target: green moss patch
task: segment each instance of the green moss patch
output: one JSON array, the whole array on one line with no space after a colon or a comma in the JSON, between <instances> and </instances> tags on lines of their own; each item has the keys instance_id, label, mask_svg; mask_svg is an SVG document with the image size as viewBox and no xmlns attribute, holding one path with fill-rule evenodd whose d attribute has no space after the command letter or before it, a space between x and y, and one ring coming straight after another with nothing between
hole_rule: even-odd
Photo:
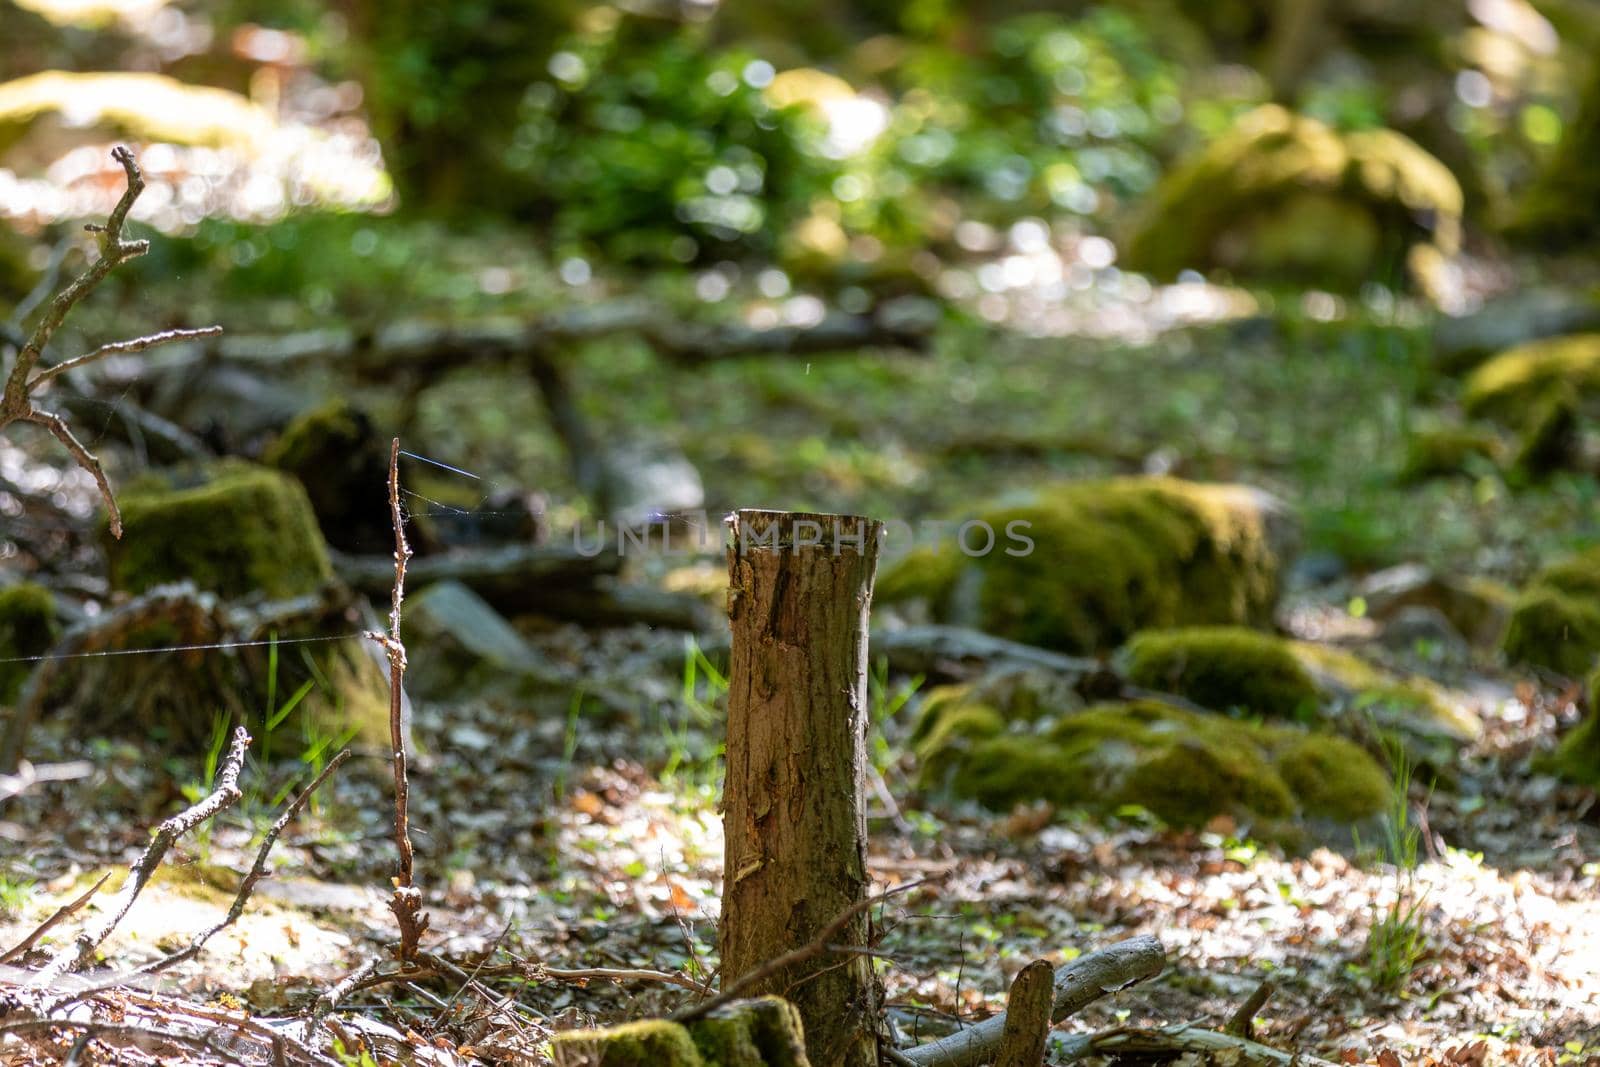
<instances>
[{"instance_id":1,"label":"green moss patch","mask_svg":"<svg viewBox=\"0 0 1600 1067\"><path fill-rule=\"evenodd\" d=\"M809 1067L799 1015L792 1004L776 996L734 1001L685 1026L666 1020L647 1020L599 1030L564 1032L551 1039L555 1067Z\"/></svg>"},{"instance_id":2,"label":"green moss patch","mask_svg":"<svg viewBox=\"0 0 1600 1067\"><path fill-rule=\"evenodd\" d=\"M1434 478L1475 474L1482 470L1492 470L1500 465L1504 458L1504 444L1493 429L1474 426L1437 426L1416 431L1408 437L1400 477L1402 482L1412 484Z\"/></svg>"},{"instance_id":3,"label":"green moss patch","mask_svg":"<svg viewBox=\"0 0 1600 1067\"><path fill-rule=\"evenodd\" d=\"M1199 627L1139 633L1124 650L1126 678L1135 685L1177 695L1211 709L1274 717L1308 717L1315 712L1321 693L1288 641L1241 627Z\"/></svg>"},{"instance_id":4,"label":"green moss patch","mask_svg":"<svg viewBox=\"0 0 1600 1067\"><path fill-rule=\"evenodd\" d=\"M59 627L53 598L49 590L37 584L22 583L0 588L0 660L41 655L53 645L59 634ZM31 663L0 663L0 706L14 701L33 667Z\"/></svg>"},{"instance_id":5,"label":"green moss patch","mask_svg":"<svg viewBox=\"0 0 1600 1067\"><path fill-rule=\"evenodd\" d=\"M205 483L180 489L148 485L131 487L119 498L126 531L121 539L109 543L110 575L114 588L136 594L159 584L188 580L201 589L232 599L257 592L277 599L311 592L333 575L326 548L304 489L295 480L273 470L241 464L224 464Z\"/></svg>"},{"instance_id":6,"label":"green moss patch","mask_svg":"<svg viewBox=\"0 0 1600 1067\"><path fill-rule=\"evenodd\" d=\"M1020 802L1038 800L1103 812L1138 804L1174 826L1196 826L1225 813L1257 825L1279 824L1298 817L1354 822L1380 810L1388 784L1384 772L1362 748L1339 737L1240 721L1146 700L1125 704L1101 705L1031 722L1011 722L993 708L947 702L932 711L939 721L928 726L918 747L923 783L1001 810Z\"/></svg>"},{"instance_id":7,"label":"green moss patch","mask_svg":"<svg viewBox=\"0 0 1600 1067\"><path fill-rule=\"evenodd\" d=\"M550 1040L555 1067L703 1067L704 1063L688 1030L679 1024L664 1020L647 1020L594 1031L569 1031L557 1034Z\"/></svg>"},{"instance_id":8,"label":"green moss patch","mask_svg":"<svg viewBox=\"0 0 1600 1067\"><path fill-rule=\"evenodd\" d=\"M1566 558L1538 572L1515 602L1502 647L1509 660L1548 668L1573 679L1585 676L1600 653L1600 547Z\"/></svg>"},{"instance_id":9,"label":"green moss patch","mask_svg":"<svg viewBox=\"0 0 1600 1067\"><path fill-rule=\"evenodd\" d=\"M1600 392L1600 333L1584 333L1538 340L1509 349L1480 365L1468 377L1463 385L1462 403L1471 416L1490 418L1523 432L1532 425L1535 417L1552 396L1566 389L1583 398Z\"/></svg>"},{"instance_id":10,"label":"green moss patch","mask_svg":"<svg viewBox=\"0 0 1600 1067\"><path fill-rule=\"evenodd\" d=\"M1272 104L1244 115L1234 127L1163 179L1124 245L1124 261L1130 268L1170 278L1185 268L1224 270L1238 276L1353 290L1373 277L1390 275L1404 262L1426 289L1433 269L1459 245L1463 192L1448 167L1395 130L1379 129L1345 132Z\"/></svg>"},{"instance_id":11,"label":"green moss patch","mask_svg":"<svg viewBox=\"0 0 1600 1067\"><path fill-rule=\"evenodd\" d=\"M1111 650L1141 628L1225 624L1266 625L1276 600L1282 552L1290 525L1282 506L1268 494L1244 486L1194 483L1168 478L1127 478L1066 484L1044 489L1019 505L987 507L977 516L997 532L997 544L988 555L967 558L954 543L919 551L887 570L878 595L885 601L914 594L926 598L936 617L1027 643L1070 652L1090 653ZM1028 552L1016 541L1006 541L1006 531L1021 532L1034 543Z\"/></svg>"},{"instance_id":12,"label":"green moss patch","mask_svg":"<svg viewBox=\"0 0 1600 1067\"><path fill-rule=\"evenodd\" d=\"M381 440L367 414L341 398L295 418L263 456L265 464L294 476L305 488L327 542L347 551L371 551L392 537L387 495L388 444Z\"/></svg>"}]
</instances>

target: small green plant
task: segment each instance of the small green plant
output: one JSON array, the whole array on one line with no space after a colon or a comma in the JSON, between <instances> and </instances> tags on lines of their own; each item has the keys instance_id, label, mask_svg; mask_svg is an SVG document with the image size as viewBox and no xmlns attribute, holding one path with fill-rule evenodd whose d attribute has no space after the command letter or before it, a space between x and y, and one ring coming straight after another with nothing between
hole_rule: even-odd
<instances>
[{"instance_id":1,"label":"small green plant","mask_svg":"<svg viewBox=\"0 0 1600 1067\"><path fill-rule=\"evenodd\" d=\"M36 883L29 879L15 880L8 876L0 875L0 916L13 919L31 900Z\"/></svg>"},{"instance_id":2,"label":"small green plant","mask_svg":"<svg viewBox=\"0 0 1600 1067\"><path fill-rule=\"evenodd\" d=\"M873 663L869 678L870 737L871 758L875 767L882 773L894 762L893 753L885 732L885 725L894 718L921 687L926 678L921 674L903 681L897 686L891 687L887 657L881 657Z\"/></svg>"},{"instance_id":3,"label":"small green plant","mask_svg":"<svg viewBox=\"0 0 1600 1067\"><path fill-rule=\"evenodd\" d=\"M708 744L704 734L723 720L729 686L727 678L705 655L692 636L685 639L685 653L679 704L682 709L681 717L675 721L671 708L665 712L660 726L667 751L667 762L661 773L662 782L672 784L682 775L690 786L713 786L720 778L720 768L725 747L721 740Z\"/></svg>"},{"instance_id":4,"label":"small green plant","mask_svg":"<svg viewBox=\"0 0 1600 1067\"><path fill-rule=\"evenodd\" d=\"M577 749L584 694L581 689L575 691L569 706L564 735L561 761L553 787L554 796L558 805L564 801L569 777L572 769Z\"/></svg>"},{"instance_id":5,"label":"small green plant","mask_svg":"<svg viewBox=\"0 0 1600 1067\"><path fill-rule=\"evenodd\" d=\"M1393 784L1382 819L1381 857L1395 868L1393 896L1386 909L1375 903L1366 946L1366 963L1357 969L1378 989L1392 993L1402 989L1428 950L1424 907L1426 894L1416 884L1422 832L1413 816L1410 794L1415 768L1402 746L1390 735L1380 734L1393 774Z\"/></svg>"},{"instance_id":6,"label":"small green plant","mask_svg":"<svg viewBox=\"0 0 1600 1067\"><path fill-rule=\"evenodd\" d=\"M227 712L219 710L213 716L212 726L201 776L197 779L192 779L180 786L180 792L190 804L197 803L208 794L217 773L222 754L227 744L231 730L231 718ZM201 862L209 862L212 838L213 820L207 819L193 831L192 839Z\"/></svg>"}]
</instances>

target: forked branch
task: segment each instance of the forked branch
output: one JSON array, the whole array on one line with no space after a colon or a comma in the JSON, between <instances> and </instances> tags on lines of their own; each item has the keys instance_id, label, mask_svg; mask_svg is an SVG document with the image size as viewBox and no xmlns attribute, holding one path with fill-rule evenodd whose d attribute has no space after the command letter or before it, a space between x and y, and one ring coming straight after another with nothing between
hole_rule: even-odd
<instances>
[{"instance_id":1,"label":"forked branch","mask_svg":"<svg viewBox=\"0 0 1600 1067\"><path fill-rule=\"evenodd\" d=\"M112 157L123 167L128 186L103 226L91 224L87 228L98 236L99 256L74 280L49 301L41 317L23 341L9 370L0 397L0 429L13 422L27 422L44 427L61 443L77 464L93 477L107 510L112 535L120 538L122 530L121 516L113 491L98 458L79 441L63 418L34 404L34 394L58 376L113 354L142 351L164 343L220 334L221 327L169 330L130 340L107 344L34 373L50 342L72 309L92 292L115 268L149 251L148 240L124 240L123 229L132 206L144 189L143 179L131 151L122 145L112 149Z\"/></svg>"}]
</instances>

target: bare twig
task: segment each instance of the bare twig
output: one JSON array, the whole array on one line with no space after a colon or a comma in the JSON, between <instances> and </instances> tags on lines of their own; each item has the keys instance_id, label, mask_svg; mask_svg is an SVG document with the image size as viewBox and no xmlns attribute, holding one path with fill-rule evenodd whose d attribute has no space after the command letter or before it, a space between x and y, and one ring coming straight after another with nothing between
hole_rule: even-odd
<instances>
[{"instance_id":1,"label":"bare twig","mask_svg":"<svg viewBox=\"0 0 1600 1067\"><path fill-rule=\"evenodd\" d=\"M71 944L63 947L28 983L32 988L47 987L67 973L83 966L125 916L171 846L177 839L238 801L241 795L237 782L251 738L244 727L237 727L227 756L218 773L211 793L199 802L161 823L145 850L132 866L125 881L100 921L80 932Z\"/></svg>"},{"instance_id":2,"label":"bare twig","mask_svg":"<svg viewBox=\"0 0 1600 1067\"><path fill-rule=\"evenodd\" d=\"M212 937L235 922L242 915L247 901L256 885L267 873L267 859L278 838L304 807L314 793L351 755L350 749L344 749L334 756L310 785L291 801L264 836L252 867L242 880L230 909L221 920L197 934L186 947L107 980L73 992L52 1004L54 1010L124 984L138 977L157 973L197 956Z\"/></svg>"},{"instance_id":3,"label":"bare twig","mask_svg":"<svg viewBox=\"0 0 1600 1067\"><path fill-rule=\"evenodd\" d=\"M377 968L379 961L377 957L368 959L319 996L313 1005L306 1035L308 1040L314 1040L317 1030L326 1016L331 1013L338 1003L354 991L365 987L364 984Z\"/></svg>"},{"instance_id":4,"label":"bare twig","mask_svg":"<svg viewBox=\"0 0 1600 1067\"><path fill-rule=\"evenodd\" d=\"M367 635L382 647L387 656L390 669L390 722L395 788L395 836L399 857L398 871L393 881L394 891L389 906L396 917L400 932L399 958L405 963L415 958L420 940L430 924L428 915L421 910L422 896L413 879L414 853L409 832L407 755L405 750L402 689L407 662L401 634L401 615L407 564L412 554L404 533L404 519L399 496L398 460L401 442L397 436L392 442L388 478L388 496L395 539L394 578L391 593L390 631L387 635L373 631Z\"/></svg>"},{"instance_id":5,"label":"bare twig","mask_svg":"<svg viewBox=\"0 0 1600 1067\"><path fill-rule=\"evenodd\" d=\"M921 879L900 885L853 903L828 923L811 942L771 959L737 979L716 996L679 1010L671 1017L673 1021L683 1023L699 1019L728 1003L738 999L748 990L757 986L772 975L816 957L836 950L832 942L856 916L887 899L928 883L934 879Z\"/></svg>"},{"instance_id":6,"label":"bare twig","mask_svg":"<svg viewBox=\"0 0 1600 1067\"><path fill-rule=\"evenodd\" d=\"M23 939L0 956L0 963L10 963L22 957L51 929L83 908L112 875L108 870L91 887L78 897L61 907Z\"/></svg>"},{"instance_id":7,"label":"bare twig","mask_svg":"<svg viewBox=\"0 0 1600 1067\"><path fill-rule=\"evenodd\" d=\"M137 338L105 344L90 352L64 361L43 370L28 383L29 392L34 391L60 375L111 355L143 351L150 348L177 341L220 335L223 331L221 326L211 326L194 329L176 328Z\"/></svg>"},{"instance_id":8,"label":"bare twig","mask_svg":"<svg viewBox=\"0 0 1600 1067\"><path fill-rule=\"evenodd\" d=\"M124 241L123 228L130 210L145 186L131 151L119 144L111 153L124 170L128 186L104 226L92 225L87 228L98 235L99 255L78 277L52 299L15 356L0 394L0 429L13 422L27 422L44 427L62 444L78 465L92 475L108 512L109 527L114 537L122 536L122 520L115 496L98 459L76 437L67 423L58 415L35 406L32 392L67 370L117 352L138 351L167 341L218 334L220 326L191 331L175 330L129 341L108 344L90 353L64 361L32 376L50 341L74 306L87 297L116 267L149 251L148 240ZM47 281L60 266L57 261L46 273Z\"/></svg>"},{"instance_id":9,"label":"bare twig","mask_svg":"<svg viewBox=\"0 0 1600 1067\"><path fill-rule=\"evenodd\" d=\"M1254 1026L1253 1022L1254 1018L1274 992L1274 986L1270 978L1264 978L1256 988L1235 1012L1224 1027L1224 1033L1248 1039L1253 1037Z\"/></svg>"},{"instance_id":10,"label":"bare twig","mask_svg":"<svg viewBox=\"0 0 1600 1067\"><path fill-rule=\"evenodd\" d=\"M711 989L707 984L700 982L685 974L648 969L620 968L553 968L535 964L531 971L532 976L567 981L607 980L620 982L631 981L642 981L672 985L683 988L704 996L710 994Z\"/></svg>"}]
</instances>

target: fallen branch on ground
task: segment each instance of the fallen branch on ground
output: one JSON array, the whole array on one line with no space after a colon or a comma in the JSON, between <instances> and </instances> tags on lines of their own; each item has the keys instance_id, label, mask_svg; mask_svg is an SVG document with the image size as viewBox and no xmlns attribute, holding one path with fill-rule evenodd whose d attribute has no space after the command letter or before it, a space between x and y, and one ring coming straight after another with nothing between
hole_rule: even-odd
<instances>
[{"instance_id":1,"label":"fallen branch on ground","mask_svg":"<svg viewBox=\"0 0 1600 1067\"><path fill-rule=\"evenodd\" d=\"M1092 1034L1059 1035L1051 1041L1051 1052L1055 1062L1064 1063L1091 1056L1107 1056L1112 1057L1157 1055L1164 1059L1187 1053L1196 1053L1209 1058L1218 1054L1228 1054L1249 1067L1336 1067L1332 1062L1298 1052L1290 1053L1241 1037L1183 1024L1163 1028L1149 1029L1120 1027Z\"/></svg>"},{"instance_id":2,"label":"fallen branch on ground","mask_svg":"<svg viewBox=\"0 0 1600 1067\"><path fill-rule=\"evenodd\" d=\"M772 975L821 955L834 951L833 940L859 914L892 897L930 883L933 879L919 879L889 889L856 902L836 916L811 942L772 959L742 976L714 997L679 1010L670 1017L673 1022L684 1023L701 1018L726 1004L738 999Z\"/></svg>"},{"instance_id":3,"label":"fallen branch on ground","mask_svg":"<svg viewBox=\"0 0 1600 1067\"><path fill-rule=\"evenodd\" d=\"M237 783L251 737L244 727L237 727L210 794L197 803L161 823L144 851L131 867L125 881L100 921L80 932L69 945L63 946L28 983L33 988L47 988L64 975L85 965L124 917L175 841L239 800L242 795Z\"/></svg>"},{"instance_id":4,"label":"fallen branch on ground","mask_svg":"<svg viewBox=\"0 0 1600 1067\"><path fill-rule=\"evenodd\" d=\"M0 964L10 963L21 958L51 929L83 908L110 878L112 872L108 871L81 895L61 907L19 942L0 956Z\"/></svg>"},{"instance_id":5,"label":"fallen branch on ground","mask_svg":"<svg viewBox=\"0 0 1600 1067\"><path fill-rule=\"evenodd\" d=\"M257 883L266 875L269 854L284 830L306 805L314 793L352 754L348 748L335 755L304 791L292 800L265 834L252 866L241 882L229 910L221 920L195 935L188 946L105 981L76 991L55 1001L51 1006L51 1011L124 984L138 977L157 973L197 956L212 937L237 921Z\"/></svg>"},{"instance_id":6,"label":"fallen branch on ground","mask_svg":"<svg viewBox=\"0 0 1600 1067\"><path fill-rule=\"evenodd\" d=\"M1046 1042L1050 1027L1054 995L1053 989L1054 969L1046 960L1036 960L1019 972L1011 987L1008 997L1004 1028L995 1061L995 1067L1039 1067L1043 1060Z\"/></svg>"},{"instance_id":7,"label":"fallen branch on ground","mask_svg":"<svg viewBox=\"0 0 1600 1067\"><path fill-rule=\"evenodd\" d=\"M1164 953L1157 938L1146 935L1125 940L1071 962L1056 970L1053 982L1053 1004L1050 1014L1051 1023L1058 1023L1103 996L1158 975L1164 967ZM975 1067L992 1061L1000 1048L1006 1025L1007 1013L1003 1013L937 1041L899 1052L904 1060L919 1067Z\"/></svg>"}]
</instances>

